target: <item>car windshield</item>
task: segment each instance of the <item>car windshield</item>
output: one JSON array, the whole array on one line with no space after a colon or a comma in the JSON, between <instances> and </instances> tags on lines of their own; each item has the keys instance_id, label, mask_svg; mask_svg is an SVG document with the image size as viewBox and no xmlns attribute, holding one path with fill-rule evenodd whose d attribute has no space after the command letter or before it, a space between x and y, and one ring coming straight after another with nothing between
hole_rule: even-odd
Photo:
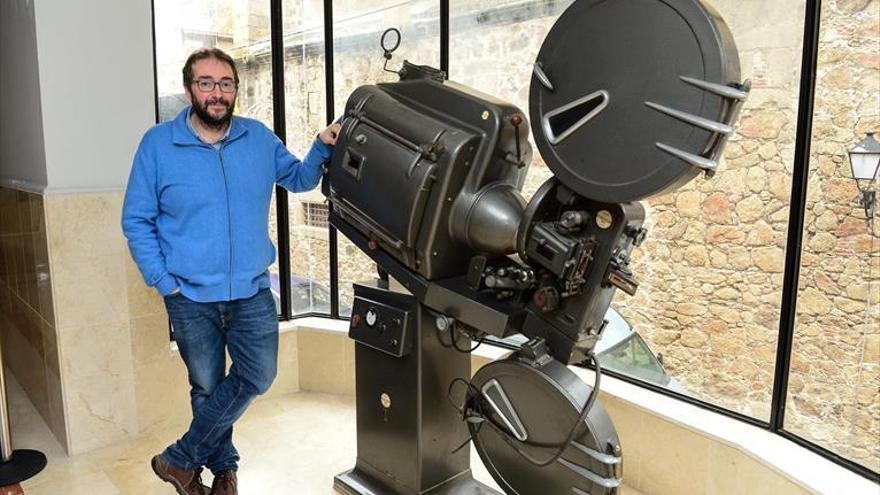
<instances>
[{"instance_id":1,"label":"car windshield","mask_svg":"<svg viewBox=\"0 0 880 495\"><path fill-rule=\"evenodd\" d=\"M638 333L633 332L630 337L598 355L599 362L604 369L614 371L650 382L665 385L669 382L670 378L665 372L657 359Z\"/></svg>"}]
</instances>

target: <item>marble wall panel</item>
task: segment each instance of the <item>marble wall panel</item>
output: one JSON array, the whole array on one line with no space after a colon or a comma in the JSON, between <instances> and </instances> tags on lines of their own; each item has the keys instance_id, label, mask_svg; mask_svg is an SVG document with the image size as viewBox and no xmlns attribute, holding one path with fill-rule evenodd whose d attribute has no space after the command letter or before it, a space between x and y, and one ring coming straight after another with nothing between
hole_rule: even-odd
<instances>
[{"instance_id":1,"label":"marble wall panel","mask_svg":"<svg viewBox=\"0 0 880 495\"><path fill-rule=\"evenodd\" d=\"M184 432L192 417L191 412L189 388L185 366L177 353L172 353L168 350L167 355L151 361L137 364L135 368L135 388L137 408L136 412L139 434L149 434L170 429Z\"/></svg>"},{"instance_id":2,"label":"marble wall panel","mask_svg":"<svg viewBox=\"0 0 880 495\"><path fill-rule=\"evenodd\" d=\"M120 223L123 195L119 192L104 193L62 194L47 197L47 222L51 227L49 233L49 244L54 260L81 260L98 255L123 254L125 247L125 239L121 231Z\"/></svg>"},{"instance_id":3,"label":"marble wall panel","mask_svg":"<svg viewBox=\"0 0 880 495\"><path fill-rule=\"evenodd\" d=\"M134 363L132 359L131 328L126 285L126 261L123 255L123 238L120 231L121 192L105 193L61 194L48 196L44 205L48 260L57 332L57 375L51 374L47 381L63 392L63 402L50 410L50 418L56 425L63 421L67 426L67 446L70 453L85 452L135 435L138 431Z\"/></svg>"},{"instance_id":4,"label":"marble wall panel","mask_svg":"<svg viewBox=\"0 0 880 495\"><path fill-rule=\"evenodd\" d=\"M149 316L161 315L165 318L166 314L163 299L156 290L146 285L137 266L132 259L130 255L126 252L123 256L125 267L126 294L128 302L129 317L133 319Z\"/></svg>"},{"instance_id":5,"label":"marble wall panel","mask_svg":"<svg viewBox=\"0 0 880 495\"><path fill-rule=\"evenodd\" d=\"M81 453L125 439L137 434L136 413L136 400L134 386L134 368L130 352L131 347L128 321L88 324L78 327L60 327L58 343L62 350L61 373L68 415L70 453Z\"/></svg>"},{"instance_id":6,"label":"marble wall panel","mask_svg":"<svg viewBox=\"0 0 880 495\"><path fill-rule=\"evenodd\" d=\"M299 364L299 332L284 332L280 336L278 363L278 371L277 376L272 386L265 396L269 398L297 392L300 391Z\"/></svg>"},{"instance_id":7,"label":"marble wall panel","mask_svg":"<svg viewBox=\"0 0 880 495\"><path fill-rule=\"evenodd\" d=\"M623 472L624 483L643 492L660 495L688 493L710 493L719 495L753 493L764 493L777 495L805 495L810 492L790 480L786 475L771 468L766 463L720 441L714 437L681 426L604 392L599 397L612 419L620 439L624 457Z\"/></svg>"},{"instance_id":8,"label":"marble wall panel","mask_svg":"<svg viewBox=\"0 0 880 495\"><path fill-rule=\"evenodd\" d=\"M125 284L123 259L122 254L94 255L73 259L56 259L53 252L53 266L54 294L56 305L56 320L59 328L76 327L88 324L100 324L123 321L128 321L129 317Z\"/></svg>"},{"instance_id":9,"label":"marble wall panel","mask_svg":"<svg viewBox=\"0 0 880 495\"><path fill-rule=\"evenodd\" d=\"M354 344L344 333L302 329L298 331L299 353L298 357L300 386L303 391L307 391L345 395L354 395Z\"/></svg>"},{"instance_id":10,"label":"marble wall panel","mask_svg":"<svg viewBox=\"0 0 880 495\"><path fill-rule=\"evenodd\" d=\"M169 324L167 316L163 313L158 313L154 315L130 319L132 356L136 365L147 364L167 360L176 354L172 352L169 334Z\"/></svg>"}]
</instances>

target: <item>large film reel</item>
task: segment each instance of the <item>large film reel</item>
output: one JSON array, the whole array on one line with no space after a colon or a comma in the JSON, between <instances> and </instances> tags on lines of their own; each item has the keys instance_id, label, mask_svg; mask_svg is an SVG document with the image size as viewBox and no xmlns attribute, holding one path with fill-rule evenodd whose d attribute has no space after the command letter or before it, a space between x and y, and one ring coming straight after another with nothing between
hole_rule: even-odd
<instances>
[{"instance_id":1,"label":"large film reel","mask_svg":"<svg viewBox=\"0 0 880 495\"><path fill-rule=\"evenodd\" d=\"M538 55L530 90L530 115L535 141L547 164L561 182L587 198L611 203L633 201L680 187L703 171L714 172L721 151L746 92L739 86L740 70L736 48L726 24L709 6L695 0L579 0L566 10L551 29Z\"/></svg>"}]
</instances>

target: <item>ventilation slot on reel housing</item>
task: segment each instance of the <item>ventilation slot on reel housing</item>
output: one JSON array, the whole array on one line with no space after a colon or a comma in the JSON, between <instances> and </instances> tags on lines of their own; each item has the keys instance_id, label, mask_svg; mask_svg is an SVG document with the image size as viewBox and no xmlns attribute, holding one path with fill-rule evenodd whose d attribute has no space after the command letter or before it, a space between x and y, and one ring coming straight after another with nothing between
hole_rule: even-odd
<instances>
[{"instance_id":1,"label":"ventilation slot on reel housing","mask_svg":"<svg viewBox=\"0 0 880 495\"><path fill-rule=\"evenodd\" d=\"M609 104L609 93L605 90L599 90L548 112L543 119L544 132L552 144L558 144L595 117Z\"/></svg>"},{"instance_id":2,"label":"ventilation slot on reel housing","mask_svg":"<svg viewBox=\"0 0 880 495\"><path fill-rule=\"evenodd\" d=\"M520 441L526 441L528 438L528 434L523 424L504 390L496 379L490 379L482 388L483 395L496 415L500 418L508 430L514 437Z\"/></svg>"},{"instance_id":3,"label":"ventilation slot on reel housing","mask_svg":"<svg viewBox=\"0 0 880 495\"><path fill-rule=\"evenodd\" d=\"M724 99L726 108L722 115L721 122L716 121L646 100L645 105L656 111L690 125L714 133L706 150L698 154L685 151L664 143L655 143L658 149L691 165L705 171L707 176L712 177L718 168L718 160L729 136L733 134L733 125L737 118L744 102L750 92L750 81L746 81L740 85L724 85L709 82L685 76L679 76L682 81Z\"/></svg>"}]
</instances>

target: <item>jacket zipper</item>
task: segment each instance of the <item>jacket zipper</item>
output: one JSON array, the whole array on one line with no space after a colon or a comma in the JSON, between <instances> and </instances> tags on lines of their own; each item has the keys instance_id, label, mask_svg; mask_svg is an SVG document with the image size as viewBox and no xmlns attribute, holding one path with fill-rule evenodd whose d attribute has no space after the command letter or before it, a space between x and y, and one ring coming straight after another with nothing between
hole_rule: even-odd
<instances>
[{"instance_id":1,"label":"jacket zipper","mask_svg":"<svg viewBox=\"0 0 880 495\"><path fill-rule=\"evenodd\" d=\"M231 218L231 211L229 199L228 184L228 180L222 155L223 144L222 142L219 148L215 148L217 152L223 176L224 190L226 196L227 218L227 226L229 241L229 263L228 267L229 273L229 300L232 300L232 277L233 255L233 246Z\"/></svg>"}]
</instances>

